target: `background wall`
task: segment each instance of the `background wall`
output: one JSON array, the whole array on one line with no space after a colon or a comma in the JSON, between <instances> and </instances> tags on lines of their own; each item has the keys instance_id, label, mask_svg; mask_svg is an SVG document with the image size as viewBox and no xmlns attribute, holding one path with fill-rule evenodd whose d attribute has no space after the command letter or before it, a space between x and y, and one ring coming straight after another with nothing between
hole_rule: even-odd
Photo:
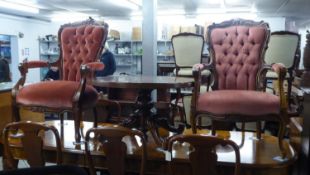
<instances>
[{"instance_id":1,"label":"background wall","mask_svg":"<svg viewBox=\"0 0 310 175\"><path fill-rule=\"evenodd\" d=\"M17 68L18 63L22 61L23 59L28 58L28 60L39 60L39 47L38 36L42 37L48 34L56 35L60 25L56 23L52 23L29 19L9 16L7 15L0 15L0 23L2 24L0 30L0 34L10 35L12 36L11 41L11 46L12 62L10 66L12 74L12 78L15 83L19 77L19 72ZM35 82L40 80L39 68L35 70L31 70L28 77L27 82ZM29 54L25 55L25 48L29 48ZM23 39L18 36L19 32L24 34Z\"/></svg>"}]
</instances>

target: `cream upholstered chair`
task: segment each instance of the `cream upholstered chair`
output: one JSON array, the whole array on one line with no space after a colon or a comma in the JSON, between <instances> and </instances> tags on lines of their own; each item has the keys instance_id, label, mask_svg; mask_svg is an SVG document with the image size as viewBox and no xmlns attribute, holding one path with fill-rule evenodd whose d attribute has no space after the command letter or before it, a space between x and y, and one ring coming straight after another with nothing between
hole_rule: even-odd
<instances>
[{"instance_id":1,"label":"cream upholstered chair","mask_svg":"<svg viewBox=\"0 0 310 175\"><path fill-rule=\"evenodd\" d=\"M276 121L280 123L279 136L279 145L283 157L285 153L283 146L283 137L286 125L288 121L287 116L287 102L283 90L283 80L286 73L286 68L281 64L274 64L270 66L264 65L264 53L266 49L270 33L268 24L262 21L258 22L247 20L238 19L223 22L218 24L214 24L208 27L208 43L212 61L208 64L198 64L193 67L193 71L195 79L195 84L191 107L191 121L193 133L197 133L196 126L196 122L197 116L203 116L199 114L204 114L209 117L214 121L245 122L255 121L258 123L257 136L259 139L261 136L260 121ZM269 68L278 73L278 78L280 97L263 91L264 75ZM212 78L214 81L212 84L212 90L204 93L200 93L201 71L205 69L212 70ZM215 128L213 124L212 134L215 134Z\"/></svg>"},{"instance_id":2,"label":"cream upholstered chair","mask_svg":"<svg viewBox=\"0 0 310 175\"><path fill-rule=\"evenodd\" d=\"M178 33L180 34L173 35L171 39L174 54L175 62L175 67L176 67L174 71L175 76L182 77L193 77L192 72L192 66L198 63L202 63L202 58L204 43L204 39L202 35L200 35L192 33ZM178 107L181 119L181 121L187 123L186 120L186 114L185 112L183 95L181 93L181 89L177 89L177 95L176 99L172 101L172 106L177 107ZM210 71L207 70L202 73L206 76L210 75ZM173 112L174 111L177 108L174 108ZM175 112L174 113L173 116L175 116Z\"/></svg>"},{"instance_id":3,"label":"cream upholstered chair","mask_svg":"<svg viewBox=\"0 0 310 175\"><path fill-rule=\"evenodd\" d=\"M172 36L171 40L174 53L175 63L176 67L173 73L177 76L188 77L192 77L192 66L198 63L201 63L202 59L202 55L204 44L204 39L202 35L198 35L193 33L179 33L179 34Z\"/></svg>"},{"instance_id":4,"label":"cream upholstered chair","mask_svg":"<svg viewBox=\"0 0 310 175\"><path fill-rule=\"evenodd\" d=\"M268 45L268 49L266 50L265 59L266 64L270 65L274 63L283 63L287 69L286 79L288 83L287 96L289 104L290 103L292 84L292 83L294 79L294 72L297 68L298 69L300 58L300 48L299 50L300 42L300 35L297 33L292 32L288 31L279 31L275 32L272 32L270 38L269 44ZM276 73L271 71L268 71L266 75L266 79L276 80L278 78Z\"/></svg>"},{"instance_id":5,"label":"cream upholstered chair","mask_svg":"<svg viewBox=\"0 0 310 175\"><path fill-rule=\"evenodd\" d=\"M45 61L29 61L21 63L19 67L22 76L12 90L13 102L13 113L16 121L20 121L19 110L21 107L40 112L50 112L60 114L61 120L63 122L63 112L69 112L73 116L75 127L75 136L76 142L80 142L81 138L80 129L80 123L82 119L83 111L90 110L94 108L98 98L98 94L95 88L86 82L92 77L94 70L99 70L104 68L103 64L97 61L101 57L101 52L106 40L109 26L100 24L91 19L85 21L73 23L65 24L61 26L58 32L58 39L60 47L60 57L55 63L49 63ZM57 67L60 72L60 80L40 82L24 86L28 69L35 68L46 67L53 66ZM95 115L95 126L97 120Z\"/></svg>"}]
</instances>

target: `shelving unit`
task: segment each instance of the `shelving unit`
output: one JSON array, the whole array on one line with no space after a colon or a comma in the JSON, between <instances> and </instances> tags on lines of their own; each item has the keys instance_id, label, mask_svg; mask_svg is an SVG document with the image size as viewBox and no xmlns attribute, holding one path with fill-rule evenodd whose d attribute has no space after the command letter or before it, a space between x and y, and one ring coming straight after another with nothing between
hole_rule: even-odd
<instances>
[{"instance_id":1,"label":"shelving unit","mask_svg":"<svg viewBox=\"0 0 310 175\"><path fill-rule=\"evenodd\" d=\"M112 53L114 54L116 65L116 72L113 74L119 75L117 74L125 73L131 75L141 74L142 72L141 66L142 56L142 42L140 41L128 41L114 40L112 41L108 41L109 48Z\"/></svg>"},{"instance_id":2,"label":"shelving unit","mask_svg":"<svg viewBox=\"0 0 310 175\"><path fill-rule=\"evenodd\" d=\"M39 52L40 56L40 60L42 60L47 61L52 63L53 62L57 61L57 60L59 57L59 47L58 42L56 38L56 36L53 36L48 38L39 38L39 47L40 51ZM40 71L40 78L43 79L46 74L48 70L48 68L41 68Z\"/></svg>"},{"instance_id":3,"label":"shelving unit","mask_svg":"<svg viewBox=\"0 0 310 175\"><path fill-rule=\"evenodd\" d=\"M175 67L175 63L173 55L173 51L172 44L170 40L158 40L157 43L157 74L160 75L170 75Z\"/></svg>"}]
</instances>

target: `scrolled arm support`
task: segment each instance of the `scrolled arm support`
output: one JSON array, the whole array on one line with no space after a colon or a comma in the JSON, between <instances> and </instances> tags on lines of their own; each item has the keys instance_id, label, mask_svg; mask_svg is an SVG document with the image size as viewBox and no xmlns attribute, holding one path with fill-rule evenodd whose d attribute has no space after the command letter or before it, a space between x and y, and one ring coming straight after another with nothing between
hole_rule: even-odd
<instances>
[{"instance_id":1,"label":"scrolled arm support","mask_svg":"<svg viewBox=\"0 0 310 175\"><path fill-rule=\"evenodd\" d=\"M192 71L195 82L194 85L194 89L193 91L194 93L192 98L193 102L191 103L193 106L194 107L196 105L198 97L200 93L200 89L202 78L202 71L205 70L210 70L212 75L213 71L214 73L214 68L212 64L211 63L207 64L199 63L200 64L196 64L192 67ZM209 84L208 85L209 87Z\"/></svg>"},{"instance_id":2,"label":"scrolled arm support","mask_svg":"<svg viewBox=\"0 0 310 175\"><path fill-rule=\"evenodd\" d=\"M285 110L286 111L288 107L287 98L286 98L283 86L284 81L286 76L287 70L285 66L281 63L275 63L271 65L271 70L277 73L278 77L278 82L277 80L278 86L278 90L280 98L280 100L281 110Z\"/></svg>"},{"instance_id":3,"label":"scrolled arm support","mask_svg":"<svg viewBox=\"0 0 310 175\"><path fill-rule=\"evenodd\" d=\"M81 79L78 90L76 92L73 99L74 102L78 102L82 95L82 94L85 90L87 84L87 80L88 78L92 78L93 76L94 71L103 70L105 66L103 63L99 62L90 62L92 63L83 64L81 65L80 70L81 75Z\"/></svg>"},{"instance_id":4,"label":"scrolled arm support","mask_svg":"<svg viewBox=\"0 0 310 175\"><path fill-rule=\"evenodd\" d=\"M283 86L284 81L286 76L287 70L285 66L281 63L274 63L270 65L264 65L260 72L257 83L264 81L266 81L265 78L265 76L268 70L270 70L276 73L278 78L277 85L277 89L275 89L279 92L280 102L280 106L282 111L286 111L288 107L287 98L286 98Z\"/></svg>"},{"instance_id":5,"label":"scrolled arm support","mask_svg":"<svg viewBox=\"0 0 310 175\"><path fill-rule=\"evenodd\" d=\"M14 87L13 86L12 93L13 97L15 97L17 95L18 91L24 84L26 80L26 76L27 74L29 69L35 68L39 68L48 67L52 65L48 62L40 60L30 61L25 60L21 63L20 63L18 67L21 75L20 79L18 81Z\"/></svg>"}]
</instances>

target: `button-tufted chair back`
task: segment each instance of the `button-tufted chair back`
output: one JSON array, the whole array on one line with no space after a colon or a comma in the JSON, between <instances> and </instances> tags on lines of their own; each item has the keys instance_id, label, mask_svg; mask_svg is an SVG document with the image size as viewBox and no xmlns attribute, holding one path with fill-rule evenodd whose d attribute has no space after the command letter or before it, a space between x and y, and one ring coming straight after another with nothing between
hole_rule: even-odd
<instances>
[{"instance_id":1,"label":"button-tufted chair back","mask_svg":"<svg viewBox=\"0 0 310 175\"><path fill-rule=\"evenodd\" d=\"M80 81L80 65L96 61L100 57L101 51L104 45L108 31L102 30L101 26L97 25L89 25L86 21L84 25L75 26L70 23L70 26L66 25L61 26L60 31L59 29L58 35L60 43L61 54L60 58L62 59L62 70L61 74L62 76L62 80L76 81Z\"/></svg>"},{"instance_id":2,"label":"button-tufted chair back","mask_svg":"<svg viewBox=\"0 0 310 175\"><path fill-rule=\"evenodd\" d=\"M245 20L233 20L218 24L214 24L208 27L208 43L212 60L215 68L215 83L213 88L222 90L223 89L256 90L256 81L258 72L262 66L263 62L264 54L270 33L268 24L263 22L256 22Z\"/></svg>"}]
</instances>

